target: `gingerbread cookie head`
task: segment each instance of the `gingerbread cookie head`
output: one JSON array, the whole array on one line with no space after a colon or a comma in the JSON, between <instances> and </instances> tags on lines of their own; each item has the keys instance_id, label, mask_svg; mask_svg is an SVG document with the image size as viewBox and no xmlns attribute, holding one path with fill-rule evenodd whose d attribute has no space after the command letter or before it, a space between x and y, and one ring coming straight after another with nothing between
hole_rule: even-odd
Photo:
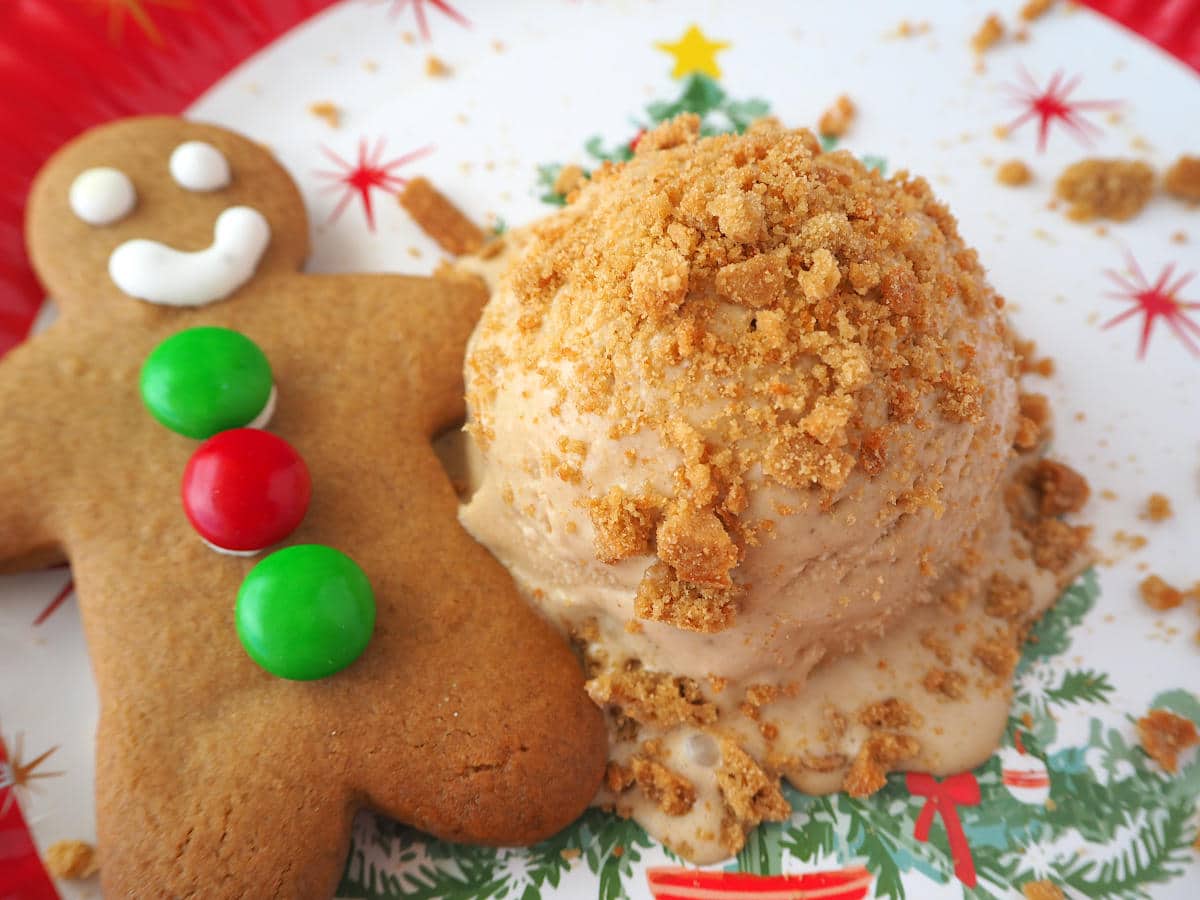
<instances>
[{"instance_id":1,"label":"gingerbread cookie head","mask_svg":"<svg viewBox=\"0 0 1200 900\"><path fill-rule=\"evenodd\" d=\"M298 270L308 252L308 222L302 199L290 177L262 146L223 129L166 117L129 118L88 132L59 151L37 178L28 201L27 238L31 259L40 279L68 316L78 307L79 312L151 317L168 314L171 309L240 300L251 281Z\"/></svg>"}]
</instances>

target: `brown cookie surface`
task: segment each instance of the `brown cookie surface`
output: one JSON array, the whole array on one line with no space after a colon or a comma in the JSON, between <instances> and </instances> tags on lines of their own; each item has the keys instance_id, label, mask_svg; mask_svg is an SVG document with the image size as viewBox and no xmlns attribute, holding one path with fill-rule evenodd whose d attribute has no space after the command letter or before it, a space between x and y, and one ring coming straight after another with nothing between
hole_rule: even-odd
<instances>
[{"instance_id":1,"label":"brown cookie surface","mask_svg":"<svg viewBox=\"0 0 1200 900\"><path fill-rule=\"evenodd\" d=\"M5 503L0 512L0 562L45 559L60 551L71 560L101 704L97 743L97 815L106 896L328 896L341 872L354 810L366 805L446 839L498 844L530 843L566 825L591 800L602 773L606 742L599 713L584 696L580 668L559 636L519 597L505 570L456 523L456 497L429 444L434 434L462 419L462 350L486 297L477 285L391 275L306 275L298 271L307 252L307 222L299 193L283 169L258 145L222 129L162 117L101 126L60 151L41 172L29 200L27 237L35 268L62 310L59 321L0 361L0 475ZM370 577L378 605L374 636L361 659L320 682L290 682L268 675L246 656L234 627L234 603L241 580L257 560L213 553L190 527L178 500L181 472L198 443L166 429L149 415L139 398L138 371L149 352L168 336L199 324L234 328L257 342L270 361L280 397L269 429L294 445L312 472L313 497L305 522L285 543L324 543L348 553ZM165 307L126 296L108 275L109 256L125 241L144 237L187 252L210 245L217 215L237 204L257 209L270 222L270 242L249 280L224 300L190 308ZM136 189L136 206L119 222L97 227L77 219L67 199L77 175L99 165L124 171ZM207 141L229 160L233 181L214 191L186 191L172 177L166 163L179 143Z\"/></svg>"}]
</instances>

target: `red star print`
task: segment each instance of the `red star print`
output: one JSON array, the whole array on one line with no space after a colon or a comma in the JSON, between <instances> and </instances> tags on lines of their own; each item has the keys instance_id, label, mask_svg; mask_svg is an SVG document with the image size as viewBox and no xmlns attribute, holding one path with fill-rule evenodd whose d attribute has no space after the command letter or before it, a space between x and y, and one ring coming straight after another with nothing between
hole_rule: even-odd
<instances>
[{"instance_id":1,"label":"red star print","mask_svg":"<svg viewBox=\"0 0 1200 900\"><path fill-rule=\"evenodd\" d=\"M1122 289L1108 295L1135 305L1105 323L1102 327L1108 329L1138 315L1143 316L1138 358L1144 358L1156 319L1161 318L1193 354L1200 355L1200 348L1194 339L1200 336L1200 325L1188 316L1187 309L1200 309L1200 302L1189 302L1179 299L1178 292L1195 276L1195 272L1186 273L1172 282L1175 266L1171 264L1165 267L1152 286L1146 278L1132 255L1127 255L1127 263L1132 281L1110 269L1105 274Z\"/></svg>"},{"instance_id":2,"label":"red star print","mask_svg":"<svg viewBox=\"0 0 1200 900\"><path fill-rule=\"evenodd\" d=\"M470 28L470 22L452 6L444 0L393 0L391 12L392 17L397 16L407 7L411 4L415 12L418 28L423 39L427 42L431 39L425 8L426 3L463 27Z\"/></svg>"},{"instance_id":3,"label":"red star print","mask_svg":"<svg viewBox=\"0 0 1200 900\"><path fill-rule=\"evenodd\" d=\"M1022 66L1019 71L1021 85L1004 85L1019 105L1026 106L1025 111L1006 128L1010 133L1035 117L1038 121L1038 151L1044 151L1052 121L1059 121L1085 145L1102 132L1094 123L1083 118L1080 113L1091 110L1111 109L1120 105L1115 101L1091 100L1075 101L1068 99L1081 81L1081 76L1074 76L1064 82L1064 72L1056 71L1044 89L1039 88L1027 70Z\"/></svg>"},{"instance_id":4,"label":"red star print","mask_svg":"<svg viewBox=\"0 0 1200 900\"><path fill-rule=\"evenodd\" d=\"M380 162L385 142L381 137L369 153L366 139L361 139L358 146L357 161L352 164L326 147L321 148L325 155L338 166L338 171L318 170L317 175L334 181L325 188L331 190L342 190L342 195L328 219L330 223L335 222L356 194L362 200L369 229L373 231L375 227L372 204L372 191L377 188L393 195L408 182L405 178L392 174L392 170L432 152L432 146L423 147L385 162Z\"/></svg>"}]
</instances>

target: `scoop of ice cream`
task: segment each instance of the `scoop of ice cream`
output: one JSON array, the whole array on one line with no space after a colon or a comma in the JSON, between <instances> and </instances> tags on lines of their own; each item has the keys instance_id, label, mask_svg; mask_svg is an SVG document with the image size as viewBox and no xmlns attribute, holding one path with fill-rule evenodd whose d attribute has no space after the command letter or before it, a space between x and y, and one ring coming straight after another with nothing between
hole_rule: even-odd
<instances>
[{"instance_id":1,"label":"scoop of ice cream","mask_svg":"<svg viewBox=\"0 0 1200 900\"><path fill-rule=\"evenodd\" d=\"M573 629L592 619L609 654L676 675L742 681L797 681L819 660L847 652L875 635L950 578L996 492L1019 418L1013 354L997 299L949 214L921 179L883 178L844 153L821 153L811 134L762 123L743 135L698 139L695 118L683 117L644 137L628 165L601 168L562 211L526 229L467 350L468 428L482 455L477 490L460 514L466 527L500 559L553 620Z\"/></svg>"}]
</instances>

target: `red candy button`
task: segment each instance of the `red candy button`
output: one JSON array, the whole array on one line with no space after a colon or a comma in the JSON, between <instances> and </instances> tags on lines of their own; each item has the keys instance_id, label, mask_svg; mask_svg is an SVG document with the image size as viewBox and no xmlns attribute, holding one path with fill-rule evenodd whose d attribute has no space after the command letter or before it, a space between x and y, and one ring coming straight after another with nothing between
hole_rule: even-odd
<instances>
[{"instance_id":1,"label":"red candy button","mask_svg":"<svg viewBox=\"0 0 1200 900\"><path fill-rule=\"evenodd\" d=\"M183 476L182 496L185 513L199 534L218 550L251 554L277 543L293 532L303 519L311 497L311 479L304 460L286 441L271 433L257 429L239 428L218 433L201 444L188 462Z\"/></svg>"}]
</instances>

